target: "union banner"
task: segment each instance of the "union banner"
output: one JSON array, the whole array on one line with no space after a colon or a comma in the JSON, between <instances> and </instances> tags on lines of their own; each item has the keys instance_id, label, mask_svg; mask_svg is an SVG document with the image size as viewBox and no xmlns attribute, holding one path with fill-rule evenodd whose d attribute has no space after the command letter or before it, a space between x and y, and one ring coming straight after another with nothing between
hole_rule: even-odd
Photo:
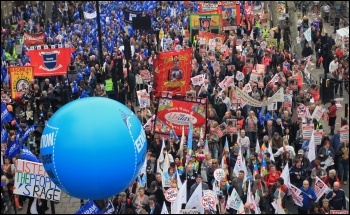
<instances>
[{"instance_id":1,"label":"union banner","mask_svg":"<svg viewBox=\"0 0 350 215\"><path fill-rule=\"evenodd\" d=\"M33 73L33 67L31 66L11 66L13 67L9 67L10 79L11 95L12 99L16 99L18 93L21 93L25 91L29 86L34 77Z\"/></svg>"}]
</instances>

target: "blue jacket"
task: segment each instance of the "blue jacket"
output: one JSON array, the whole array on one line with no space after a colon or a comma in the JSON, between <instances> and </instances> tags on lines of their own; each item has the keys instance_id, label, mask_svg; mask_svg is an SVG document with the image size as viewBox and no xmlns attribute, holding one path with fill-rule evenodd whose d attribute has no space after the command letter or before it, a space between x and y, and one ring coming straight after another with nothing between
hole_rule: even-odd
<instances>
[{"instance_id":1,"label":"blue jacket","mask_svg":"<svg viewBox=\"0 0 350 215\"><path fill-rule=\"evenodd\" d=\"M303 185L300 189L301 189L303 197L303 206L298 208L302 208L304 210L308 210L317 199L316 195L313 189L309 187L308 190L304 190L304 189ZM311 195L312 197L312 199L310 199L308 195Z\"/></svg>"},{"instance_id":2,"label":"blue jacket","mask_svg":"<svg viewBox=\"0 0 350 215\"><path fill-rule=\"evenodd\" d=\"M340 135L338 134L334 134L331 139L331 143L334 150L336 151L338 147L340 144Z\"/></svg>"}]
</instances>

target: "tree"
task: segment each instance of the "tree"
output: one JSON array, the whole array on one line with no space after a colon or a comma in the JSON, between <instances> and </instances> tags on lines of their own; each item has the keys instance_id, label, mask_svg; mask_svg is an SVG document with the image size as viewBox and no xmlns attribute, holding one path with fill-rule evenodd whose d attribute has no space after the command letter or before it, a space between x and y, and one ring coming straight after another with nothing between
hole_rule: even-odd
<instances>
[{"instance_id":1,"label":"tree","mask_svg":"<svg viewBox=\"0 0 350 215\"><path fill-rule=\"evenodd\" d=\"M296 10L294 1L288 1L289 15L290 25L291 37L291 41L290 41L292 48L293 52L297 54L299 56L301 56L302 49L300 44L297 44L296 39L299 35L298 36L297 19Z\"/></svg>"}]
</instances>

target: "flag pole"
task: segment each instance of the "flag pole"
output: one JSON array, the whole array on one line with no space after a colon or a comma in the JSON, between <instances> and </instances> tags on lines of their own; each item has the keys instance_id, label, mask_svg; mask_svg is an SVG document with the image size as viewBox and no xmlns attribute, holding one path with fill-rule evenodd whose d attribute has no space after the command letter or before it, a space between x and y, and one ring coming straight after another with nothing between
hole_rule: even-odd
<instances>
[{"instance_id":1,"label":"flag pole","mask_svg":"<svg viewBox=\"0 0 350 215\"><path fill-rule=\"evenodd\" d=\"M101 29L100 14L99 1L96 1L96 14L98 30L99 49L100 68L102 67L103 63L103 59L102 42L102 34Z\"/></svg>"}]
</instances>

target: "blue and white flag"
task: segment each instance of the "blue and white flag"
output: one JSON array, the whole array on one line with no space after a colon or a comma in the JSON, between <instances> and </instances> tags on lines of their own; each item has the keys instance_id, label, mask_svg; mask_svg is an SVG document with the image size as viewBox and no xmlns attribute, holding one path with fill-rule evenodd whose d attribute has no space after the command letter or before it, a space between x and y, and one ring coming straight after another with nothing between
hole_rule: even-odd
<instances>
[{"instance_id":1,"label":"blue and white flag","mask_svg":"<svg viewBox=\"0 0 350 215\"><path fill-rule=\"evenodd\" d=\"M115 209L114 208L114 207L111 201L108 201L106 208L102 211L102 214L113 214Z\"/></svg>"},{"instance_id":2,"label":"blue and white flag","mask_svg":"<svg viewBox=\"0 0 350 215\"><path fill-rule=\"evenodd\" d=\"M124 21L125 23L132 24L132 20L135 16L136 17L140 16L142 12L140 11L136 11L127 9L123 9L124 17Z\"/></svg>"},{"instance_id":3,"label":"blue and white flag","mask_svg":"<svg viewBox=\"0 0 350 215\"><path fill-rule=\"evenodd\" d=\"M1 125L8 122L13 120L15 118L12 115L7 109L6 105L3 103L1 103Z\"/></svg>"},{"instance_id":4,"label":"blue and white flag","mask_svg":"<svg viewBox=\"0 0 350 215\"><path fill-rule=\"evenodd\" d=\"M19 144L15 143L14 141L10 141L10 142L5 152L5 157L7 157L11 159L16 156L16 155L20 153L20 148Z\"/></svg>"},{"instance_id":5,"label":"blue and white flag","mask_svg":"<svg viewBox=\"0 0 350 215\"><path fill-rule=\"evenodd\" d=\"M83 14L84 12L84 19L92 19L96 18L97 15L95 10L93 13L89 13L84 11Z\"/></svg>"},{"instance_id":6,"label":"blue and white flag","mask_svg":"<svg viewBox=\"0 0 350 215\"><path fill-rule=\"evenodd\" d=\"M24 145L23 146L22 152L20 158L24 160L40 163L41 161Z\"/></svg>"},{"instance_id":7,"label":"blue and white flag","mask_svg":"<svg viewBox=\"0 0 350 215\"><path fill-rule=\"evenodd\" d=\"M93 201L94 200L90 200L84 204L79 210L74 213L77 214L101 214L101 212L99 208L97 207Z\"/></svg>"},{"instance_id":8,"label":"blue and white flag","mask_svg":"<svg viewBox=\"0 0 350 215\"><path fill-rule=\"evenodd\" d=\"M34 131L35 129L35 124L33 125L25 131L25 132L22 137L22 143L25 144L25 143L29 137L30 133Z\"/></svg>"},{"instance_id":9,"label":"blue and white flag","mask_svg":"<svg viewBox=\"0 0 350 215\"><path fill-rule=\"evenodd\" d=\"M8 133L6 129L2 128L1 131L1 143L3 143L7 142L8 137Z\"/></svg>"}]
</instances>

